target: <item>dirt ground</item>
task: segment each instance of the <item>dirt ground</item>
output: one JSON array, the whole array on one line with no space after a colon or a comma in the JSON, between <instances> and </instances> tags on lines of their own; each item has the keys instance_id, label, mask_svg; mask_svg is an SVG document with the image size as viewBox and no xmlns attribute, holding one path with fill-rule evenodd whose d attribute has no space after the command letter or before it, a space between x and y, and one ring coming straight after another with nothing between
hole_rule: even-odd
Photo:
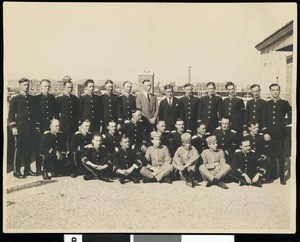
<instances>
[{"instance_id":1,"label":"dirt ground","mask_svg":"<svg viewBox=\"0 0 300 242\"><path fill-rule=\"evenodd\" d=\"M98 180L84 181L82 175L76 178L64 177L55 178L49 181L43 181L41 177L28 177L24 179L15 179L10 172L6 177L7 190L4 199L5 212L4 217L7 231L14 232L67 232L71 231L84 232L165 232L181 233L188 232L200 233L217 232L227 233L240 232L270 232L274 231L287 232L291 230L290 209L292 186L289 178L286 186L282 186L278 180L270 184L264 184L263 188L239 186L235 183L228 183L229 189L224 190L216 186L206 188L204 181L194 189L187 187L183 181L176 181L172 184L161 184L157 183L147 184L133 184L132 182L121 185L118 181L107 183Z\"/></svg>"}]
</instances>

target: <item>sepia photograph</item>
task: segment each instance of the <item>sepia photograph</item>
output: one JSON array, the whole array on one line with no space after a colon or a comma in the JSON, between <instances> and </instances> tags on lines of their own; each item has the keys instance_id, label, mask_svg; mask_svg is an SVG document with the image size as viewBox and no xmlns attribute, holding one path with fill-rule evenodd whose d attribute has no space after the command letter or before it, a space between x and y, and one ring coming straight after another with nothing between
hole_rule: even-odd
<instances>
[{"instance_id":1,"label":"sepia photograph","mask_svg":"<svg viewBox=\"0 0 300 242\"><path fill-rule=\"evenodd\" d=\"M243 233L292 234L296 232L296 138L297 38L297 3L99 3L3 2L4 75L3 80L3 233L157 233L219 233L224 234Z\"/></svg>"}]
</instances>

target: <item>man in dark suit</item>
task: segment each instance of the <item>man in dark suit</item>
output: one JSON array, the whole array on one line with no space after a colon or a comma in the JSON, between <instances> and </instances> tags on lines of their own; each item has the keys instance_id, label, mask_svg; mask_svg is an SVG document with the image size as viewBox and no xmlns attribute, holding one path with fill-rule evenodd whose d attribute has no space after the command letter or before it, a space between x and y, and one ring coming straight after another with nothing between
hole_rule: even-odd
<instances>
[{"instance_id":1,"label":"man in dark suit","mask_svg":"<svg viewBox=\"0 0 300 242\"><path fill-rule=\"evenodd\" d=\"M270 138L270 150L273 151L270 155L271 161L271 175L273 179L277 178L276 160L279 159L279 171L280 181L282 185L286 184L285 178L284 163L284 156L286 133L286 127L287 123L291 120L291 114L292 110L290 105L287 101L280 98L280 86L274 83L269 86L270 91L272 96L272 99L266 102L264 109L263 116L263 127L262 129L265 135L265 137L268 141ZM286 115L289 118L286 122Z\"/></svg>"},{"instance_id":2,"label":"man in dark suit","mask_svg":"<svg viewBox=\"0 0 300 242\"><path fill-rule=\"evenodd\" d=\"M70 77L68 76L64 76L63 81L64 93L58 96L57 99L57 105L58 115L60 122L61 127L60 129L63 133L64 139L66 143L68 148L70 147L70 139L73 134L77 131L78 127L78 98L74 95L72 94L73 88L73 84Z\"/></svg>"},{"instance_id":3,"label":"man in dark suit","mask_svg":"<svg viewBox=\"0 0 300 242\"><path fill-rule=\"evenodd\" d=\"M19 85L20 93L13 96L10 101L8 117L9 126L15 139L14 167L13 175L17 178L24 178L30 175L36 175L30 168L31 158L32 144L35 133L38 129L36 121L36 113L35 100L33 96L29 94L29 80L25 78L19 79ZM23 157L24 169L24 174L22 174L20 170L21 166L21 160Z\"/></svg>"},{"instance_id":4,"label":"man in dark suit","mask_svg":"<svg viewBox=\"0 0 300 242\"><path fill-rule=\"evenodd\" d=\"M144 125L146 129L147 136L153 131L154 125L158 117L158 104L156 96L154 94L150 93L151 88L151 84L150 80L147 79L143 80L142 85L143 90L140 92L136 98L136 108L140 110L142 114L142 118Z\"/></svg>"},{"instance_id":5,"label":"man in dark suit","mask_svg":"<svg viewBox=\"0 0 300 242\"><path fill-rule=\"evenodd\" d=\"M222 115L222 106L223 102L221 97L215 94L215 91L216 87L214 82L210 82L206 84L207 90L207 95L204 96L200 98L200 108L199 113L201 122L205 123L206 127L206 130L211 133L219 126L219 120L221 119Z\"/></svg>"},{"instance_id":6,"label":"man in dark suit","mask_svg":"<svg viewBox=\"0 0 300 242\"><path fill-rule=\"evenodd\" d=\"M107 127L108 123L112 120L115 121L118 125L118 129L120 129L120 126L122 122L122 113L120 101L118 95L114 94L113 91L114 85L112 81L108 79L105 83L105 88L106 90L103 95L101 95L102 100L103 118L103 129L107 131Z\"/></svg>"},{"instance_id":7,"label":"man in dark suit","mask_svg":"<svg viewBox=\"0 0 300 242\"><path fill-rule=\"evenodd\" d=\"M237 97L236 94L236 88L235 84L231 82L227 82L225 86L229 94L229 96L223 100L223 106L222 117L226 116L230 117L231 121L231 129L235 130L236 131L239 138L241 137L242 133L242 129L244 121L244 110L245 108L244 103L242 99Z\"/></svg>"},{"instance_id":8,"label":"man in dark suit","mask_svg":"<svg viewBox=\"0 0 300 242\"><path fill-rule=\"evenodd\" d=\"M251 87L250 86L253 97L253 99L249 100L246 105L244 120L244 133L243 131L244 137L248 132L248 124L250 123L257 122L259 126L260 130L262 127L262 115L266 101L262 99L261 100L260 94L261 90L259 85L258 84L253 84Z\"/></svg>"},{"instance_id":9,"label":"man in dark suit","mask_svg":"<svg viewBox=\"0 0 300 242\"><path fill-rule=\"evenodd\" d=\"M165 99L160 102L159 108L159 112L158 117L159 115L159 120L164 120L166 124L166 130L170 132L176 129L175 126L176 121L178 118L183 119L183 109L182 104L179 99L173 96L173 86L168 84L164 87L166 96L167 96Z\"/></svg>"},{"instance_id":10,"label":"man in dark suit","mask_svg":"<svg viewBox=\"0 0 300 242\"><path fill-rule=\"evenodd\" d=\"M127 121L126 120L130 121L131 117L131 110L135 109L136 107L136 96L134 96L131 94L132 86L132 82L126 81L123 84L123 92L121 96L120 97L121 110L122 112L123 122Z\"/></svg>"},{"instance_id":11,"label":"man in dark suit","mask_svg":"<svg viewBox=\"0 0 300 242\"><path fill-rule=\"evenodd\" d=\"M94 89L94 81L90 79L89 79L85 81L85 93L82 94L79 99L79 125L86 119L90 120L91 124L90 129L91 132L99 131L102 123L103 117L103 111L100 96L96 95L93 93Z\"/></svg>"},{"instance_id":12,"label":"man in dark suit","mask_svg":"<svg viewBox=\"0 0 300 242\"><path fill-rule=\"evenodd\" d=\"M194 135L196 133L197 125L201 120L200 119L200 111L199 113L200 99L197 97L193 96L192 92L193 90L192 84L188 83L184 85L184 88L186 93L184 97L180 98L181 101L183 106L184 116L185 125L186 131L190 132Z\"/></svg>"}]
</instances>

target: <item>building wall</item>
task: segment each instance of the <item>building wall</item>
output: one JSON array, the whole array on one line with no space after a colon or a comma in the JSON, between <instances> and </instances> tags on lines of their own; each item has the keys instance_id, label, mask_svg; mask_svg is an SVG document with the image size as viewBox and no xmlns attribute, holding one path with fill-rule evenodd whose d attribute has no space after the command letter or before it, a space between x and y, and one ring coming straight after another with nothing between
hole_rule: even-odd
<instances>
[{"instance_id":1,"label":"building wall","mask_svg":"<svg viewBox=\"0 0 300 242\"><path fill-rule=\"evenodd\" d=\"M293 59L292 55L288 56L287 55L286 62L286 92L286 96L285 94L287 100L291 103L292 97L291 98L292 92L292 79L293 63Z\"/></svg>"}]
</instances>

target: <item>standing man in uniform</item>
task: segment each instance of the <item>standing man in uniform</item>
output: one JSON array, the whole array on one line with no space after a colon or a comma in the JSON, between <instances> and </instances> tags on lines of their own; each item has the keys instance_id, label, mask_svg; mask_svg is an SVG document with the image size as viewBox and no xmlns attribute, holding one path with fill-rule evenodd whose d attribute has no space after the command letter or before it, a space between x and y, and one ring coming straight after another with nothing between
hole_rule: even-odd
<instances>
[{"instance_id":1,"label":"standing man in uniform","mask_svg":"<svg viewBox=\"0 0 300 242\"><path fill-rule=\"evenodd\" d=\"M183 109L181 101L175 97L173 95L174 90L172 85L169 84L164 87L166 96L167 96L165 99L160 102L159 109L159 115L158 115L160 120L164 120L166 124L166 130L170 132L176 129L175 126L176 120L179 118L183 119Z\"/></svg>"},{"instance_id":2,"label":"standing man in uniform","mask_svg":"<svg viewBox=\"0 0 300 242\"><path fill-rule=\"evenodd\" d=\"M264 108L266 101L262 99L261 100L260 94L261 90L259 85L258 84L254 84L250 87L253 97L253 99L249 100L246 105L245 115L244 122L244 129L243 134L244 136L247 135L247 130L249 123L257 122L259 126L260 130L262 127L262 116Z\"/></svg>"},{"instance_id":3,"label":"standing man in uniform","mask_svg":"<svg viewBox=\"0 0 300 242\"><path fill-rule=\"evenodd\" d=\"M193 92L192 94L193 89L192 84L188 83L184 85L185 92L185 96L181 98L180 99L182 103L183 107L185 125L186 131L187 131L193 134L196 134L197 124L201 121L200 116L199 108L200 106L200 99L197 97L193 96Z\"/></svg>"},{"instance_id":4,"label":"standing man in uniform","mask_svg":"<svg viewBox=\"0 0 300 242\"><path fill-rule=\"evenodd\" d=\"M72 135L77 131L78 127L78 98L74 95L72 94L73 88L73 84L71 80L73 80L68 76L64 76L63 81L64 93L57 97L57 103L58 117L60 121L61 129L60 129L63 133L64 139L66 143L68 148L70 148L70 140Z\"/></svg>"},{"instance_id":5,"label":"standing man in uniform","mask_svg":"<svg viewBox=\"0 0 300 242\"><path fill-rule=\"evenodd\" d=\"M125 81L123 84L123 92L121 96L120 97L121 110L122 112L123 122L128 121L130 121L131 117L131 111L135 109L136 107L136 96L134 96L131 94L132 88L132 82L128 81Z\"/></svg>"},{"instance_id":6,"label":"standing man in uniform","mask_svg":"<svg viewBox=\"0 0 300 242\"><path fill-rule=\"evenodd\" d=\"M151 88L151 84L150 80L146 79L142 81L142 90L141 91L136 98L136 108L142 111L142 120L143 120L147 135L148 135L153 131L154 125L158 117L158 113L159 109L158 108L158 104L156 96L154 94L150 93Z\"/></svg>"},{"instance_id":7,"label":"standing man in uniform","mask_svg":"<svg viewBox=\"0 0 300 242\"><path fill-rule=\"evenodd\" d=\"M266 102L263 114L263 131L267 140L271 139L270 144L270 150L272 151L270 155L271 163L271 175L273 179L277 179L276 159L280 160L279 161L279 169L280 183L285 186L286 182L285 180L284 161L285 142L286 136L286 126L291 118L291 114L292 110L290 105L287 101L280 98L280 85L273 83L269 87L272 97L272 99ZM285 120L286 115L288 118L288 122Z\"/></svg>"},{"instance_id":8,"label":"standing man in uniform","mask_svg":"<svg viewBox=\"0 0 300 242\"><path fill-rule=\"evenodd\" d=\"M79 126L84 120L88 119L89 120L91 124L90 129L91 132L100 131L100 127L102 123L103 112L102 107L100 96L96 95L93 93L94 89L94 81L90 79L89 79L85 81L85 92L80 96L79 101Z\"/></svg>"},{"instance_id":9,"label":"standing man in uniform","mask_svg":"<svg viewBox=\"0 0 300 242\"><path fill-rule=\"evenodd\" d=\"M219 126L219 122L222 116L222 106L223 102L221 97L215 94L215 91L216 87L214 82L210 82L206 84L207 91L207 95L204 96L200 98L200 108L199 113L201 122L205 123L206 127L206 130L211 133Z\"/></svg>"},{"instance_id":10,"label":"standing man in uniform","mask_svg":"<svg viewBox=\"0 0 300 242\"><path fill-rule=\"evenodd\" d=\"M231 129L235 130L238 136L238 138L240 138L242 134L242 129L244 121L244 110L245 108L244 103L242 99L237 97L236 94L236 88L235 84L231 82L227 82L225 86L229 94L229 96L223 100L223 106L222 117L226 116L230 117L231 121Z\"/></svg>"},{"instance_id":11,"label":"standing man in uniform","mask_svg":"<svg viewBox=\"0 0 300 242\"><path fill-rule=\"evenodd\" d=\"M30 167L31 159L32 144L35 133L38 129L36 122L36 116L35 101L33 96L29 94L29 80L25 78L19 79L19 85L20 93L13 96L10 101L8 117L9 126L12 131L15 141L14 166L14 170L13 175L17 178L24 178L30 175L37 175L33 172L32 172ZM21 173L21 162L22 158L24 165L24 174Z\"/></svg>"},{"instance_id":12,"label":"standing man in uniform","mask_svg":"<svg viewBox=\"0 0 300 242\"><path fill-rule=\"evenodd\" d=\"M120 128L121 123L122 125L122 113L120 101L119 97L115 94L113 92L114 88L114 84L111 80L107 80L105 83L105 87L106 91L104 93L101 97L102 98L103 112L103 129L107 131L107 126L110 121L112 120L118 124L118 131Z\"/></svg>"}]
</instances>

